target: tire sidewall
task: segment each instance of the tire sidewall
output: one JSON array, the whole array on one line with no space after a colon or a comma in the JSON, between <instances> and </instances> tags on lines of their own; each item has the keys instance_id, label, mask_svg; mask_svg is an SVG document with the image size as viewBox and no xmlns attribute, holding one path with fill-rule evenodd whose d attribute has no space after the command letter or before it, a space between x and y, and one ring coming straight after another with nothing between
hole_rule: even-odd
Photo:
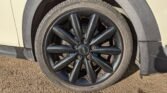
<instances>
[{"instance_id":1,"label":"tire sidewall","mask_svg":"<svg viewBox=\"0 0 167 93\"><path fill-rule=\"evenodd\" d=\"M77 91L93 91L105 88L108 86L113 84L119 80L125 72L129 65L132 54L132 38L129 27L128 27L127 23L120 13L118 12L108 4L100 0L77 0L79 1L72 0L74 1L66 1L59 5L54 7L50 12L46 14L46 15L40 24L37 31L35 42L35 53L40 66L42 70L52 82L65 86L67 88ZM56 19L64 13L73 9L77 9L78 8L89 8L98 12L106 16L113 21L118 28L122 37L123 43L123 47L124 51L123 54L122 59L119 66L112 76L108 78L108 79L101 83L96 85L84 87L82 86L78 86L69 84L59 78L49 69L45 59L43 49L43 45L48 29L55 19Z\"/></svg>"}]
</instances>

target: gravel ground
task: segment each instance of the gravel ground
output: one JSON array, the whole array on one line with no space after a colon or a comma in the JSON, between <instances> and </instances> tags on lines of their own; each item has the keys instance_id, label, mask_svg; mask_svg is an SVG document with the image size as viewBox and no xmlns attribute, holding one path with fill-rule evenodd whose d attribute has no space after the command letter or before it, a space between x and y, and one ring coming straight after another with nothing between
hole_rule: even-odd
<instances>
[{"instance_id":1,"label":"gravel ground","mask_svg":"<svg viewBox=\"0 0 167 93\"><path fill-rule=\"evenodd\" d=\"M68 91L67 91L59 87L55 87L45 76L41 71L37 63L24 60L17 59L3 56L0 56L0 93L73 93ZM102 91L97 92L100 93L167 93L167 74L157 74L145 77L144 77L141 79L139 75L139 71L137 70L136 72L136 67L132 67L128 70L128 75L127 73L126 77L116 84Z\"/></svg>"}]
</instances>

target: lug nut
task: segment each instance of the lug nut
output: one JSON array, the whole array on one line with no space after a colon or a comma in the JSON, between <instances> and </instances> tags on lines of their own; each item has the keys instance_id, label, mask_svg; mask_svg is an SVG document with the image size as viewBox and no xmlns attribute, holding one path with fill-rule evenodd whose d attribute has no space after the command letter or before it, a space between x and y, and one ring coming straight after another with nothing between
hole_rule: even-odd
<instances>
[{"instance_id":1,"label":"lug nut","mask_svg":"<svg viewBox=\"0 0 167 93\"><path fill-rule=\"evenodd\" d=\"M91 49L96 49L96 46L91 46Z\"/></svg>"}]
</instances>

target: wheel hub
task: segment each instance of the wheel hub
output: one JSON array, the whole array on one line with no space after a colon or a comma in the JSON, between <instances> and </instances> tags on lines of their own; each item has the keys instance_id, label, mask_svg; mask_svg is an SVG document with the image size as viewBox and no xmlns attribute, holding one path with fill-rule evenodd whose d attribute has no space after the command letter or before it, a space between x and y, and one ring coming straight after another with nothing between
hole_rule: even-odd
<instances>
[{"instance_id":1,"label":"wheel hub","mask_svg":"<svg viewBox=\"0 0 167 93\"><path fill-rule=\"evenodd\" d=\"M78 48L78 51L80 55L84 55L82 56L88 55L90 50L88 46L83 44L84 45L80 45Z\"/></svg>"}]
</instances>

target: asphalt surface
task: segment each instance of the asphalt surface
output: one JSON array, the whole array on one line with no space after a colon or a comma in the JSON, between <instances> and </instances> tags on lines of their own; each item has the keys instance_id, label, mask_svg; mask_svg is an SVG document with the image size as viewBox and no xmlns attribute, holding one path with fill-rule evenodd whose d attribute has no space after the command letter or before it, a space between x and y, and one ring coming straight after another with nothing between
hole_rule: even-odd
<instances>
[{"instance_id":1,"label":"asphalt surface","mask_svg":"<svg viewBox=\"0 0 167 93\"><path fill-rule=\"evenodd\" d=\"M41 71L37 63L19 59L9 57L1 56L0 57L0 93L74 93L60 87L56 87L54 84L49 81ZM108 88L101 91L95 93L167 93L167 73L165 74L157 74L141 78L138 70L135 66L131 66L127 73L121 81L114 85Z\"/></svg>"}]
</instances>

